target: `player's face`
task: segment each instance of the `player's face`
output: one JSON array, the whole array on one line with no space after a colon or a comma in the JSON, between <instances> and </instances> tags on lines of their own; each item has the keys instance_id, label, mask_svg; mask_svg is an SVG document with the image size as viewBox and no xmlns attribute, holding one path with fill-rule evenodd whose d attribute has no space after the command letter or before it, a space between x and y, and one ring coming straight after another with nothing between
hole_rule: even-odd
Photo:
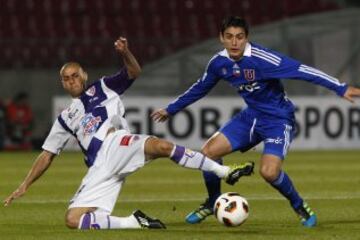
<instances>
[{"instance_id":1,"label":"player's face","mask_svg":"<svg viewBox=\"0 0 360 240\"><path fill-rule=\"evenodd\" d=\"M63 70L61 78L63 87L72 97L79 97L83 91L84 90L85 82L85 75L84 71L80 68L76 66L69 66Z\"/></svg>"},{"instance_id":2,"label":"player's face","mask_svg":"<svg viewBox=\"0 0 360 240\"><path fill-rule=\"evenodd\" d=\"M243 55L246 44L248 41L248 39L245 32L243 28L239 27L228 27L224 32L222 35L220 32L220 40L226 49L230 57L235 60L239 60Z\"/></svg>"}]
</instances>

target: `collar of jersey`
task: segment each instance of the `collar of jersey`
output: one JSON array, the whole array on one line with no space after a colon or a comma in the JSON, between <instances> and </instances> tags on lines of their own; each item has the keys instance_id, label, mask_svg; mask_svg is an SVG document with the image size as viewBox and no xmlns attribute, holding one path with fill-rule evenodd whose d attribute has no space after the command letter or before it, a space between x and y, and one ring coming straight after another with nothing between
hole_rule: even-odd
<instances>
[{"instance_id":1,"label":"collar of jersey","mask_svg":"<svg viewBox=\"0 0 360 240\"><path fill-rule=\"evenodd\" d=\"M247 41L245 48L243 56L250 57L251 55L251 48L252 48L250 43L248 42ZM231 60L231 61L235 61L231 58L230 58L228 53L226 49L224 49L218 53L219 55L227 58Z\"/></svg>"}]
</instances>

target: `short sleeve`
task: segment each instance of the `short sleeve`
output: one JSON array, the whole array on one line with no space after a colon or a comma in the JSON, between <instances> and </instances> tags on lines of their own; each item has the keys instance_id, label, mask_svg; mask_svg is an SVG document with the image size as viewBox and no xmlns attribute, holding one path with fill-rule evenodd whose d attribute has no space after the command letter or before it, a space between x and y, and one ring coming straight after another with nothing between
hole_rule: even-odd
<instances>
[{"instance_id":1,"label":"short sleeve","mask_svg":"<svg viewBox=\"0 0 360 240\"><path fill-rule=\"evenodd\" d=\"M113 75L104 77L103 80L106 86L119 94L119 95L124 93L126 89L127 89L131 86L135 79L129 79L128 72L127 74L127 70L124 66L120 71Z\"/></svg>"},{"instance_id":2,"label":"short sleeve","mask_svg":"<svg viewBox=\"0 0 360 240\"><path fill-rule=\"evenodd\" d=\"M58 119L54 122L54 123L49 134L46 139L42 147L45 150L58 155L62 150L69 139L72 135L67 131L63 128Z\"/></svg>"}]
</instances>

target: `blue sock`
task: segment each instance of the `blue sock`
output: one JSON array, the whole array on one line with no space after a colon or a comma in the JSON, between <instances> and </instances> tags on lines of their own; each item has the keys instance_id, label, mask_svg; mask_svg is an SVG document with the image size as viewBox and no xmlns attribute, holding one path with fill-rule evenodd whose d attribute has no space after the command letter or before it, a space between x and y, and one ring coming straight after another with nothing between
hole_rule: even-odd
<instances>
[{"instance_id":1,"label":"blue sock","mask_svg":"<svg viewBox=\"0 0 360 240\"><path fill-rule=\"evenodd\" d=\"M289 200L291 205L294 209L298 209L303 204L303 200L299 195L294 186L292 182L288 176L284 171L281 171L277 179L270 184L275 188L285 197Z\"/></svg>"},{"instance_id":2,"label":"blue sock","mask_svg":"<svg viewBox=\"0 0 360 240\"><path fill-rule=\"evenodd\" d=\"M212 208L215 203L216 199L221 195L221 180L218 176L211 172L203 171L203 176L208 193L209 199L209 203ZM223 162L222 159L218 159L217 162L222 165Z\"/></svg>"}]
</instances>

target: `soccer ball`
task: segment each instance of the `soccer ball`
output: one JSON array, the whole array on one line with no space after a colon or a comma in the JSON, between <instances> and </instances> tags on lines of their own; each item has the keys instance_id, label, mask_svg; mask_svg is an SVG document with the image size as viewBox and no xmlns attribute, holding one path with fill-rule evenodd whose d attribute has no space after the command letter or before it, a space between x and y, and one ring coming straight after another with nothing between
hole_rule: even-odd
<instances>
[{"instance_id":1,"label":"soccer ball","mask_svg":"<svg viewBox=\"0 0 360 240\"><path fill-rule=\"evenodd\" d=\"M237 193L233 192L229 192L223 194L218 197L215 203L214 208L214 214L218 221L226 226L238 226L245 222L248 217L249 213L249 205L246 199L242 197Z\"/></svg>"}]
</instances>

